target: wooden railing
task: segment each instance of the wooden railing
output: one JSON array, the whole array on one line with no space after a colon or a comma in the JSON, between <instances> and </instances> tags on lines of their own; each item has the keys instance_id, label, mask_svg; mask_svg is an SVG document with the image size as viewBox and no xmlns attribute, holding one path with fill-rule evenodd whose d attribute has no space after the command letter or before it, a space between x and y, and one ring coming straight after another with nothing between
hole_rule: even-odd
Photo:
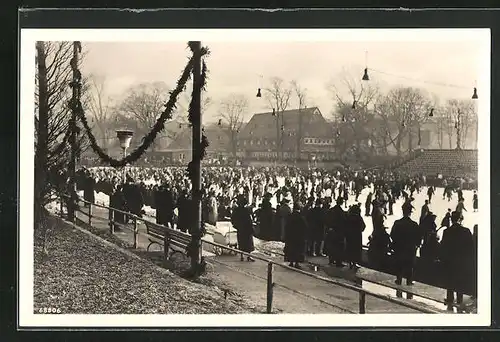
<instances>
[{"instance_id":1,"label":"wooden railing","mask_svg":"<svg viewBox=\"0 0 500 342\"><path fill-rule=\"evenodd\" d=\"M336 286L357 292L359 296L359 304L358 313L362 314L366 313L366 296L370 296L376 298L407 308L423 313L428 313L433 314L446 312L442 310L435 309L412 302L406 301L401 299L378 293L353 285L333 279L324 277L299 269L273 261L268 258L253 254L248 253L225 245L222 245L212 241L202 240L200 254L204 244L206 244L241 255L254 258L263 262L267 263L267 277L266 281L267 297L267 313L272 313L273 297L274 288L277 284L273 281L273 273L275 267L280 267ZM79 198L79 201L88 204L88 211L82 211L78 205L76 210L88 216L87 224L92 225L92 208L96 207L109 210L108 220L109 218L110 233L114 234L114 213L120 213L127 216L133 220L133 229L123 226L133 231L134 240L133 245L134 249L138 248L138 239L139 233L137 223L141 221L150 225L155 225L162 228L165 232L165 236L172 231L178 234L190 235L155 223L139 217L131 213L99 204L92 203ZM331 303L321 301L327 304L352 313L356 313ZM283 285L278 285L292 291L307 295L301 292L289 288ZM320 300L311 296L313 299ZM67 194L63 197L69 197ZM63 216L63 210L60 215ZM65 201L61 200L61 203Z\"/></svg>"}]
</instances>

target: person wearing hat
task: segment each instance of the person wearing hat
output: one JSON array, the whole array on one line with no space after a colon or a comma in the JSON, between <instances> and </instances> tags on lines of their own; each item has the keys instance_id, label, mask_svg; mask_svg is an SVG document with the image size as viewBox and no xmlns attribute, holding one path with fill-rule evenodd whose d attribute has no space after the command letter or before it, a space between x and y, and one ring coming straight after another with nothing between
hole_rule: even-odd
<instances>
[{"instance_id":1,"label":"person wearing hat","mask_svg":"<svg viewBox=\"0 0 500 342\"><path fill-rule=\"evenodd\" d=\"M423 239L423 243L420 249L420 257L429 261L429 262L433 262L438 259L439 249L439 243L437 233L437 226L435 222L436 218L436 214L429 212L422 221L420 225L422 231Z\"/></svg>"},{"instance_id":2,"label":"person wearing hat","mask_svg":"<svg viewBox=\"0 0 500 342\"><path fill-rule=\"evenodd\" d=\"M289 216L292 212L290 205L290 201L288 198L284 197L281 202L278 210L277 211L277 216L278 220L277 221L279 229L279 235L280 241L284 242L285 232L285 228L287 220Z\"/></svg>"},{"instance_id":3,"label":"person wearing hat","mask_svg":"<svg viewBox=\"0 0 500 342\"><path fill-rule=\"evenodd\" d=\"M289 262L289 267L301 268L300 263L305 261L306 243L306 235L308 230L308 226L305 218L302 212L303 206L301 202L297 202L294 206L293 211L287 219L285 229L285 235L284 258L285 262Z\"/></svg>"},{"instance_id":4,"label":"person wearing hat","mask_svg":"<svg viewBox=\"0 0 500 342\"><path fill-rule=\"evenodd\" d=\"M134 183L133 179L129 176L127 176L127 183L123 187L123 192L125 199L127 210L134 215L139 216L137 217L142 217L142 208L144 204L144 201L142 193L138 185Z\"/></svg>"},{"instance_id":5,"label":"person wearing hat","mask_svg":"<svg viewBox=\"0 0 500 342\"><path fill-rule=\"evenodd\" d=\"M429 213L430 212L429 207L429 200L426 199L424 204L421 209L420 219L419 220L419 224L423 223L422 222Z\"/></svg>"},{"instance_id":6,"label":"person wearing hat","mask_svg":"<svg viewBox=\"0 0 500 342\"><path fill-rule=\"evenodd\" d=\"M452 225L443 231L440 247L440 257L445 277L447 292L446 301L449 305L454 302L456 291L456 298L457 304L461 304L463 301L464 284L468 282L468 276L474 260L474 242L472 234L470 230L461 224L462 216L460 212L454 211L451 215L451 219Z\"/></svg>"},{"instance_id":7,"label":"person wearing hat","mask_svg":"<svg viewBox=\"0 0 500 342\"><path fill-rule=\"evenodd\" d=\"M328 231L326 237L325 244L330 264L335 264L338 268L344 267L343 260L345 256L345 236L346 214L342 208L343 200L343 196L336 199L336 205L327 212L326 223Z\"/></svg>"},{"instance_id":8,"label":"person wearing hat","mask_svg":"<svg viewBox=\"0 0 500 342\"><path fill-rule=\"evenodd\" d=\"M403 208L403 218L395 221L390 234L397 270L397 275L396 284L401 286L403 277L406 277L406 285L413 285L413 274L416 257L416 253L421 244L422 236L418 224L410 218L413 207L405 206Z\"/></svg>"},{"instance_id":9,"label":"person wearing hat","mask_svg":"<svg viewBox=\"0 0 500 342\"><path fill-rule=\"evenodd\" d=\"M325 256L322 252L322 247L325 235L324 218L324 214L325 212L322 206L322 202L319 198L315 200L315 205L308 211L307 220L310 233L310 251L312 256Z\"/></svg>"},{"instance_id":10,"label":"person wearing hat","mask_svg":"<svg viewBox=\"0 0 500 342\"><path fill-rule=\"evenodd\" d=\"M273 230L273 224L275 213L274 209L273 209L270 201L272 197L271 193L266 193L263 197L260 207L255 214L257 218L259 229L260 237L265 240L274 240L277 234Z\"/></svg>"},{"instance_id":11,"label":"person wearing hat","mask_svg":"<svg viewBox=\"0 0 500 342\"><path fill-rule=\"evenodd\" d=\"M477 192L478 191L474 190L473 195L473 212L477 212L478 210L478 197Z\"/></svg>"},{"instance_id":12,"label":"person wearing hat","mask_svg":"<svg viewBox=\"0 0 500 342\"><path fill-rule=\"evenodd\" d=\"M365 229L366 225L361 215L361 209L359 203L350 208L347 215L346 234L346 258L350 265L351 269L355 268L359 268L359 263L361 262L362 244L362 234Z\"/></svg>"},{"instance_id":13,"label":"person wearing hat","mask_svg":"<svg viewBox=\"0 0 500 342\"><path fill-rule=\"evenodd\" d=\"M242 251L247 253L251 253L254 249L253 236L253 228L252 215L250 210L247 206L247 200L245 195L242 194L237 197L237 207L233 209L231 220L232 225L236 229L237 233L237 237L238 249ZM249 256L248 256L246 261L256 261ZM244 257L241 253L241 261L244 261Z\"/></svg>"}]
</instances>

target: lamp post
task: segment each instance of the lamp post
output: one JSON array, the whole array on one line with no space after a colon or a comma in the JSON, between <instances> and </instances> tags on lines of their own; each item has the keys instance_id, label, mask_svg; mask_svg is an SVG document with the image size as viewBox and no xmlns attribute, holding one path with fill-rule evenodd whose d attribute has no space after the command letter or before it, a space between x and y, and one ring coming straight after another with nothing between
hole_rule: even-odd
<instances>
[{"instance_id":1,"label":"lamp post","mask_svg":"<svg viewBox=\"0 0 500 342\"><path fill-rule=\"evenodd\" d=\"M201 186L201 159L200 157L202 149L202 131L201 94L202 88L192 92L193 111L192 134L192 196L193 210L191 214L194 216L193 225L191 228L191 271L197 274L199 270L201 257L201 237L202 214L201 201L202 197ZM194 62L193 69L193 84L199 84L201 77L201 41L195 41L193 51Z\"/></svg>"},{"instance_id":2,"label":"lamp post","mask_svg":"<svg viewBox=\"0 0 500 342\"><path fill-rule=\"evenodd\" d=\"M116 133L119 140L120 146L122 150L124 159L127 155L127 150L130 146L130 143L133 136L134 132L130 130L117 130ZM126 165L123 170L123 179L125 182L126 178Z\"/></svg>"}]
</instances>

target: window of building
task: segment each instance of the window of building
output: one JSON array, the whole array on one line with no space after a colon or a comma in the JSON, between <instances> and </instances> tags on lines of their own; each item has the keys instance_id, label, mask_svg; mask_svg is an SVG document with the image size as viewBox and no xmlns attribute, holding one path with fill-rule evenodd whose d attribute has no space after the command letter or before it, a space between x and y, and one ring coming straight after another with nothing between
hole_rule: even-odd
<instances>
[{"instance_id":1,"label":"window of building","mask_svg":"<svg viewBox=\"0 0 500 342\"><path fill-rule=\"evenodd\" d=\"M250 140L250 145L253 145L253 140Z\"/></svg>"},{"instance_id":2,"label":"window of building","mask_svg":"<svg viewBox=\"0 0 500 342\"><path fill-rule=\"evenodd\" d=\"M257 140L257 145L260 145L261 143L261 141L259 140Z\"/></svg>"},{"instance_id":3,"label":"window of building","mask_svg":"<svg viewBox=\"0 0 500 342\"><path fill-rule=\"evenodd\" d=\"M243 145L246 145L247 141L245 139L243 142Z\"/></svg>"}]
</instances>

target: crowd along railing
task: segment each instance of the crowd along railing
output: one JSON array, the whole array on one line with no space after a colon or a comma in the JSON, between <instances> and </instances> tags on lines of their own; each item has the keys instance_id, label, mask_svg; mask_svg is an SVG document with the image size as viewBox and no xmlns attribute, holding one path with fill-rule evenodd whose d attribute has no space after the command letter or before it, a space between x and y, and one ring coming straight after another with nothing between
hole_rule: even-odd
<instances>
[{"instance_id":1,"label":"crowd along railing","mask_svg":"<svg viewBox=\"0 0 500 342\"><path fill-rule=\"evenodd\" d=\"M267 263L266 296L266 312L272 314L274 288L277 284L273 281L274 267L280 267L339 287L357 292L359 305L357 313L366 314L366 297L369 296L416 311L422 313L436 314L437 313L445 313L445 311L436 309L401 299L378 293L334 279L321 276L277 262L265 257L249 253L224 245L212 241L202 240L200 252L206 244L240 255L261 261ZM134 240L133 245L134 250L138 248L138 222L159 227L165 232L164 237L164 247L167 243L167 237L173 233L172 235L181 235L190 236L189 234L146 220L128 212L100 204L92 203L83 199L79 198L79 201L84 203L89 206L87 211L82 210L77 206L78 211L88 216L87 222L91 227L93 218L92 207L108 210L108 220L110 228L110 233L114 235L114 226L116 223L114 219L116 212L133 219L133 228L131 229L124 225L119 225L132 231ZM324 303L345 311L353 312L334 304L323 301ZM286 287L286 285L280 285L289 290L308 295L297 290ZM167 257L167 250L164 248L165 257ZM69 198L68 194L63 197ZM319 299L309 296L314 299L319 300Z\"/></svg>"}]
</instances>

